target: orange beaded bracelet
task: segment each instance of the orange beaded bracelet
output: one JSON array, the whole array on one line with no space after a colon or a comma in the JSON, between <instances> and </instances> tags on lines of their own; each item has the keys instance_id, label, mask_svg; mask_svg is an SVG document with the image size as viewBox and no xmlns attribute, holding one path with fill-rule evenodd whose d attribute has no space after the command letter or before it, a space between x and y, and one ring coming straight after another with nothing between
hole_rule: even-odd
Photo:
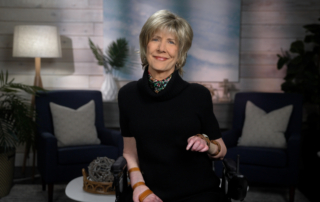
<instances>
[{"instance_id":1,"label":"orange beaded bracelet","mask_svg":"<svg viewBox=\"0 0 320 202\"><path fill-rule=\"evenodd\" d=\"M129 174L134 171L139 171L141 170L137 167L134 167L128 170L128 172Z\"/></svg>"},{"instance_id":2,"label":"orange beaded bracelet","mask_svg":"<svg viewBox=\"0 0 320 202\"><path fill-rule=\"evenodd\" d=\"M150 189L145 190L143 193L141 193L139 197L139 201L141 202L149 195L153 193Z\"/></svg>"},{"instance_id":3,"label":"orange beaded bracelet","mask_svg":"<svg viewBox=\"0 0 320 202\"><path fill-rule=\"evenodd\" d=\"M140 182L135 183L132 188L133 190L137 187L141 185L145 185L145 182L140 181Z\"/></svg>"}]
</instances>

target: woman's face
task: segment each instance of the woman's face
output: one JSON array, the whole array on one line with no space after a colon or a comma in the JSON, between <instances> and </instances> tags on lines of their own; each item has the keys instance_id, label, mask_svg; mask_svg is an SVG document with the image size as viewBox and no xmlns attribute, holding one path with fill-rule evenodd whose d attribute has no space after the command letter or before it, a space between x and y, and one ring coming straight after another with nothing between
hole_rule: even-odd
<instances>
[{"instance_id":1,"label":"woman's face","mask_svg":"<svg viewBox=\"0 0 320 202\"><path fill-rule=\"evenodd\" d=\"M166 30L160 30L155 32L155 33L152 37L147 46L147 51L146 56L149 66L149 70L151 73L155 71L159 73L162 72L167 72L170 74L174 71L178 58L178 42L174 34L171 33Z\"/></svg>"}]
</instances>

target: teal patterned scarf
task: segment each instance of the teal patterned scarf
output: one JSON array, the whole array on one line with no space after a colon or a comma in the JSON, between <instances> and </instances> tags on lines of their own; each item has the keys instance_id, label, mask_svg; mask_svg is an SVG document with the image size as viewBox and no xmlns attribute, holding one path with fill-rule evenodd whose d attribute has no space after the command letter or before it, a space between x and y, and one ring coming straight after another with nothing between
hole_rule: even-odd
<instances>
[{"instance_id":1,"label":"teal patterned scarf","mask_svg":"<svg viewBox=\"0 0 320 202\"><path fill-rule=\"evenodd\" d=\"M165 79L161 80L162 81L155 79L154 80L150 73L149 71L148 73L149 81L149 85L154 92L157 93L158 93L165 88L172 77L172 74Z\"/></svg>"}]
</instances>

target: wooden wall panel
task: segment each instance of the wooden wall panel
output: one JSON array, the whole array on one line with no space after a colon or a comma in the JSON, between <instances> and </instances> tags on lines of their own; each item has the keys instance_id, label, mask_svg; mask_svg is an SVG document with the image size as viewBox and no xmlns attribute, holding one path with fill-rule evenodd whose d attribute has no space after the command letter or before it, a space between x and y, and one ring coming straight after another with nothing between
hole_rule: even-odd
<instances>
[{"instance_id":1,"label":"wooden wall panel","mask_svg":"<svg viewBox=\"0 0 320 202\"><path fill-rule=\"evenodd\" d=\"M59 62L46 62L42 61L45 59L42 59L41 68L41 75L101 75L102 77L103 71L103 67L98 65L96 64L98 63L81 63ZM20 61L22 62L13 61L7 62L9 61L0 61L0 70L8 70L9 74L26 75L34 75L35 73L35 64L32 58L30 62Z\"/></svg>"},{"instance_id":2,"label":"wooden wall panel","mask_svg":"<svg viewBox=\"0 0 320 202\"><path fill-rule=\"evenodd\" d=\"M264 65L258 64L260 65L240 65L240 78L284 78L286 74L286 67L285 67L280 70L277 69L276 65Z\"/></svg>"},{"instance_id":3,"label":"wooden wall panel","mask_svg":"<svg viewBox=\"0 0 320 202\"><path fill-rule=\"evenodd\" d=\"M88 0L13 0L7 1L9 0L0 0L0 7L15 8L20 8L18 7L27 8L87 8L88 6Z\"/></svg>"},{"instance_id":4,"label":"wooden wall panel","mask_svg":"<svg viewBox=\"0 0 320 202\"><path fill-rule=\"evenodd\" d=\"M319 11L320 7L320 1L318 0L267 0L242 0L242 10L245 11L278 11L282 12L287 11Z\"/></svg>"},{"instance_id":5,"label":"wooden wall panel","mask_svg":"<svg viewBox=\"0 0 320 202\"><path fill-rule=\"evenodd\" d=\"M292 42L298 39L300 40L304 39L301 37L299 38L242 38L240 43L241 45L241 51L244 52L281 52L281 49L285 50L289 50L290 46Z\"/></svg>"},{"instance_id":6,"label":"wooden wall panel","mask_svg":"<svg viewBox=\"0 0 320 202\"><path fill-rule=\"evenodd\" d=\"M277 62L278 58L276 54L278 53L268 52L241 52L240 57L240 65L275 65Z\"/></svg>"},{"instance_id":7,"label":"wooden wall panel","mask_svg":"<svg viewBox=\"0 0 320 202\"><path fill-rule=\"evenodd\" d=\"M72 8L76 9L91 8L102 8L102 0L8 0L0 0L0 7L5 7L20 8L18 7L27 8Z\"/></svg>"},{"instance_id":8,"label":"wooden wall panel","mask_svg":"<svg viewBox=\"0 0 320 202\"><path fill-rule=\"evenodd\" d=\"M272 24L262 24L256 25L242 24L241 27L241 37L250 38L300 38L305 35L305 29L301 26L303 25L292 25Z\"/></svg>"},{"instance_id":9,"label":"wooden wall panel","mask_svg":"<svg viewBox=\"0 0 320 202\"><path fill-rule=\"evenodd\" d=\"M246 11L242 12L242 21L241 19L242 24L295 24L302 25L306 24L317 23L320 15L320 8L319 10L313 11L291 11L289 12L285 11L281 12L277 11Z\"/></svg>"},{"instance_id":10,"label":"wooden wall panel","mask_svg":"<svg viewBox=\"0 0 320 202\"><path fill-rule=\"evenodd\" d=\"M61 39L61 45L62 49L90 49L89 42L89 38L96 44L101 48L103 48L104 47L103 42L103 37L101 36L82 36L66 35L62 35L60 39ZM0 48L12 48L13 44L13 34L2 34L4 35L0 35Z\"/></svg>"},{"instance_id":11,"label":"wooden wall panel","mask_svg":"<svg viewBox=\"0 0 320 202\"><path fill-rule=\"evenodd\" d=\"M101 9L46 9L21 8L0 8L0 21L16 21L39 22L102 22L102 13L103 13Z\"/></svg>"},{"instance_id":12,"label":"wooden wall panel","mask_svg":"<svg viewBox=\"0 0 320 202\"><path fill-rule=\"evenodd\" d=\"M96 61L90 49L62 49L62 57L60 58L43 58L42 60L50 62L72 62L70 63L79 62L94 62ZM5 61L29 61L30 59L21 58L17 57L12 57L12 49L0 49L0 60Z\"/></svg>"},{"instance_id":13,"label":"wooden wall panel","mask_svg":"<svg viewBox=\"0 0 320 202\"><path fill-rule=\"evenodd\" d=\"M14 28L17 25L48 25L57 26L58 29L61 36L62 35L87 36L94 35L94 26L95 24L90 22L88 23L66 23L54 22L50 23L38 22L7 22L0 21L0 25L1 29L0 30L0 34L13 34ZM102 34L103 33L99 34L102 35Z\"/></svg>"},{"instance_id":14,"label":"wooden wall panel","mask_svg":"<svg viewBox=\"0 0 320 202\"><path fill-rule=\"evenodd\" d=\"M89 77L85 75L86 76L78 75L56 75L58 76L52 75L41 75L41 77L44 88L48 88L52 89L56 88L59 89L63 88L70 89L88 89L89 87ZM32 75L19 75L13 74L15 75L11 75L10 74L9 79L15 78L15 82L22 83L29 85L33 85L34 80L34 76Z\"/></svg>"},{"instance_id":15,"label":"wooden wall panel","mask_svg":"<svg viewBox=\"0 0 320 202\"><path fill-rule=\"evenodd\" d=\"M93 31L94 35L100 36L98 35L103 35L103 23L102 22L100 23L94 23L94 33Z\"/></svg>"}]
</instances>

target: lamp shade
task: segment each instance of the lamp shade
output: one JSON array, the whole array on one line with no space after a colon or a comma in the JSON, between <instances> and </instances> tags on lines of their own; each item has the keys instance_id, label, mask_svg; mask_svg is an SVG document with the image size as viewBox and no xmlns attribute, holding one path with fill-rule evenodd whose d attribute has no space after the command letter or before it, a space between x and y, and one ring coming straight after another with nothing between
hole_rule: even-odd
<instances>
[{"instance_id":1,"label":"lamp shade","mask_svg":"<svg viewBox=\"0 0 320 202\"><path fill-rule=\"evenodd\" d=\"M58 32L57 27L53 26L41 25L19 25L14 28L13 52L13 57L29 57L50 58L61 57L61 48L60 37Z\"/></svg>"}]
</instances>

